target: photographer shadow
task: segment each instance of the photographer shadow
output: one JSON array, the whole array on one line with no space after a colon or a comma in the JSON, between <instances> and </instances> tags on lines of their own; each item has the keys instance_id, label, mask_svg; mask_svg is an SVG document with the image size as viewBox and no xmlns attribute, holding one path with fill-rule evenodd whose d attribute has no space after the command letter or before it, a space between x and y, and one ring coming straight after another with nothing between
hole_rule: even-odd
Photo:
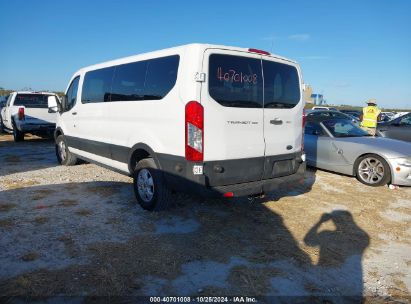
<instances>
[{"instance_id":1,"label":"photographer shadow","mask_svg":"<svg viewBox=\"0 0 411 304\"><path fill-rule=\"evenodd\" d=\"M350 212L343 210L336 210L332 212L323 214L318 222L309 230L304 239L305 245L319 247L319 259L317 265L312 265L312 272L314 276L324 282L329 282L330 289L338 289L339 293L346 296L363 296L363 280L362 257L370 241L368 234L356 224ZM333 223L335 230L324 229L320 231L320 227L324 224L328 225Z\"/></svg>"}]
</instances>

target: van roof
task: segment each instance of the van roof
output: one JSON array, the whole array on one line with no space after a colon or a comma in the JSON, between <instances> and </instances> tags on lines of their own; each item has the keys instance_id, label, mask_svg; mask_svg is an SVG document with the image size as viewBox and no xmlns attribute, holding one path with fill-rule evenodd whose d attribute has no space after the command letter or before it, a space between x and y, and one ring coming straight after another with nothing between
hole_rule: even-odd
<instances>
[{"instance_id":1,"label":"van roof","mask_svg":"<svg viewBox=\"0 0 411 304\"><path fill-rule=\"evenodd\" d=\"M209 44L193 43L175 47L158 50L134 55L103 62L88 66L82 68L78 70L76 74L81 72L85 70L89 70L101 68L112 65L120 64L125 61L129 61L138 60L142 57L153 57L165 55L164 53L167 53L179 51L189 48L196 48L201 50L211 49L215 48L216 49L231 50L254 53L249 51L249 48L234 47L230 46L219 45ZM274 54L268 55L262 55L265 56L270 57L287 61L293 63L297 63L296 61Z\"/></svg>"}]
</instances>

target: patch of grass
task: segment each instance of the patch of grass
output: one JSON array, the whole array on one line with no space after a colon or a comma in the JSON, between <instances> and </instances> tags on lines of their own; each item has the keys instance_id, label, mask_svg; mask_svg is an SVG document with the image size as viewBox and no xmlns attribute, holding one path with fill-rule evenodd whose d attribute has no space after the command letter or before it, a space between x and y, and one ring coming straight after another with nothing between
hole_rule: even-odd
<instances>
[{"instance_id":1,"label":"patch of grass","mask_svg":"<svg viewBox=\"0 0 411 304\"><path fill-rule=\"evenodd\" d=\"M120 190L120 186L118 185L112 184L114 185L106 186L91 186L86 188L87 191L92 193L107 197L115 194Z\"/></svg>"},{"instance_id":2,"label":"patch of grass","mask_svg":"<svg viewBox=\"0 0 411 304\"><path fill-rule=\"evenodd\" d=\"M143 221L144 222L139 222L138 225L140 229L144 232L155 232L156 228L155 224L153 222L149 222Z\"/></svg>"},{"instance_id":3,"label":"patch of grass","mask_svg":"<svg viewBox=\"0 0 411 304\"><path fill-rule=\"evenodd\" d=\"M15 189L28 187L36 185L40 184L39 183L39 182L32 180L17 181L13 180L6 180L2 182L4 183L3 184L6 189L7 190L11 190Z\"/></svg>"},{"instance_id":4,"label":"patch of grass","mask_svg":"<svg viewBox=\"0 0 411 304\"><path fill-rule=\"evenodd\" d=\"M75 212L77 215L84 216L89 216L93 214L93 212L91 210L87 209L82 208L84 209L79 209Z\"/></svg>"},{"instance_id":5,"label":"patch of grass","mask_svg":"<svg viewBox=\"0 0 411 304\"><path fill-rule=\"evenodd\" d=\"M304 284L304 289L312 293L319 292L321 291L321 287L320 289L318 286L311 282L308 282Z\"/></svg>"},{"instance_id":6,"label":"patch of grass","mask_svg":"<svg viewBox=\"0 0 411 304\"><path fill-rule=\"evenodd\" d=\"M2 203L4 204L0 204L0 212L5 212L9 211L13 208L17 206L16 204L10 203Z\"/></svg>"},{"instance_id":7,"label":"patch of grass","mask_svg":"<svg viewBox=\"0 0 411 304\"><path fill-rule=\"evenodd\" d=\"M15 224L13 220L9 219L3 219L1 220L0 221L0 228L3 228L8 229L14 226Z\"/></svg>"},{"instance_id":8,"label":"patch of grass","mask_svg":"<svg viewBox=\"0 0 411 304\"><path fill-rule=\"evenodd\" d=\"M9 155L5 157L5 162L12 163L16 163L21 162L21 158L17 155Z\"/></svg>"},{"instance_id":9,"label":"patch of grass","mask_svg":"<svg viewBox=\"0 0 411 304\"><path fill-rule=\"evenodd\" d=\"M409 300L409 292L404 282L400 280L396 279L393 280L394 286L389 287L388 290L389 294L393 297L397 298L398 299L404 298Z\"/></svg>"},{"instance_id":10,"label":"patch of grass","mask_svg":"<svg viewBox=\"0 0 411 304\"><path fill-rule=\"evenodd\" d=\"M46 189L38 189L40 190L36 190L34 196L33 195L32 200L40 200L45 198L51 194L52 194L56 192L54 190Z\"/></svg>"},{"instance_id":11,"label":"patch of grass","mask_svg":"<svg viewBox=\"0 0 411 304\"><path fill-rule=\"evenodd\" d=\"M26 262L33 261L39 258L39 254L37 252L33 251L32 251L28 253L27 253L21 257L22 260Z\"/></svg>"},{"instance_id":12,"label":"patch of grass","mask_svg":"<svg viewBox=\"0 0 411 304\"><path fill-rule=\"evenodd\" d=\"M65 207L69 207L78 205L78 201L69 199L62 199L64 200L60 200L58 205L61 206Z\"/></svg>"},{"instance_id":13,"label":"patch of grass","mask_svg":"<svg viewBox=\"0 0 411 304\"><path fill-rule=\"evenodd\" d=\"M49 221L49 218L47 217L36 217L34 220L35 223L38 224L44 224Z\"/></svg>"},{"instance_id":14,"label":"patch of grass","mask_svg":"<svg viewBox=\"0 0 411 304\"><path fill-rule=\"evenodd\" d=\"M65 247L67 254L72 258L73 258L77 256L79 251L77 246L76 245L74 240L71 235L67 234L63 235L61 235L57 240L63 243Z\"/></svg>"},{"instance_id":15,"label":"patch of grass","mask_svg":"<svg viewBox=\"0 0 411 304\"><path fill-rule=\"evenodd\" d=\"M243 266L236 266L231 269L228 281L243 290L250 294L263 294L270 288L269 281L270 273L268 272L270 269L266 269L254 268Z\"/></svg>"}]
</instances>

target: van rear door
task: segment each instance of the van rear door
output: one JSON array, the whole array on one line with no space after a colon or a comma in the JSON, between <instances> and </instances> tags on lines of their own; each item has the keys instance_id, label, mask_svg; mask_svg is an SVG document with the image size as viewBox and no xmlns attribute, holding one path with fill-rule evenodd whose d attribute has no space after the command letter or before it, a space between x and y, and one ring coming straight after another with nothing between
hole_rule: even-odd
<instances>
[{"instance_id":1,"label":"van rear door","mask_svg":"<svg viewBox=\"0 0 411 304\"><path fill-rule=\"evenodd\" d=\"M264 179L288 175L294 173L297 167L294 159L296 154L301 151L302 137L302 125L303 103L301 100L300 78L297 66L287 61L264 56L262 61L264 80L264 122L265 156L266 157L265 166Z\"/></svg>"},{"instance_id":2,"label":"van rear door","mask_svg":"<svg viewBox=\"0 0 411 304\"><path fill-rule=\"evenodd\" d=\"M265 147L263 125L263 81L260 55L237 51L216 49L207 49L204 54L203 61L203 70L207 76L207 81L202 85L200 101L204 108L204 172L209 178L209 186L231 184L261 180L264 169L264 153ZM215 168L221 163L223 164L223 172L216 172Z\"/></svg>"}]
</instances>

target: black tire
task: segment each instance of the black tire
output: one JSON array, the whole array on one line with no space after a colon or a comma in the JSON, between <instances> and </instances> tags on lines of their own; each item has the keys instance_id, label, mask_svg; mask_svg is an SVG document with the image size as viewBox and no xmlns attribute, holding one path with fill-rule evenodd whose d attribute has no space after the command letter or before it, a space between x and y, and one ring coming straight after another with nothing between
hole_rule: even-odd
<instances>
[{"instance_id":1,"label":"black tire","mask_svg":"<svg viewBox=\"0 0 411 304\"><path fill-rule=\"evenodd\" d=\"M157 167L153 159L151 157L138 162L133 175L133 186L135 197L143 209L151 211L159 211L168 209L171 204L171 192L167 186L162 172ZM151 177L151 183L149 181Z\"/></svg>"},{"instance_id":2,"label":"black tire","mask_svg":"<svg viewBox=\"0 0 411 304\"><path fill-rule=\"evenodd\" d=\"M5 133L5 131L2 118L1 117L0 115L0 134Z\"/></svg>"},{"instance_id":3,"label":"black tire","mask_svg":"<svg viewBox=\"0 0 411 304\"><path fill-rule=\"evenodd\" d=\"M57 159L60 164L66 166L71 166L76 165L78 161L77 157L70 152L66 143L65 139L63 135L59 135L56 140L56 144L55 147Z\"/></svg>"},{"instance_id":4,"label":"black tire","mask_svg":"<svg viewBox=\"0 0 411 304\"><path fill-rule=\"evenodd\" d=\"M375 187L382 186L388 184L391 180L391 171L389 166L387 162L381 157L375 154L368 154L358 158L354 166L356 178L362 183L366 185Z\"/></svg>"},{"instance_id":5,"label":"black tire","mask_svg":"<svg viewBox=\"0 0 411 304\"><path fill-rule=\"evenodd\" d=\"M13 138L15 142L20 142L24 140L24 133L19 131L14 123L13 124Z\"/></svg>"}]
</instances>

